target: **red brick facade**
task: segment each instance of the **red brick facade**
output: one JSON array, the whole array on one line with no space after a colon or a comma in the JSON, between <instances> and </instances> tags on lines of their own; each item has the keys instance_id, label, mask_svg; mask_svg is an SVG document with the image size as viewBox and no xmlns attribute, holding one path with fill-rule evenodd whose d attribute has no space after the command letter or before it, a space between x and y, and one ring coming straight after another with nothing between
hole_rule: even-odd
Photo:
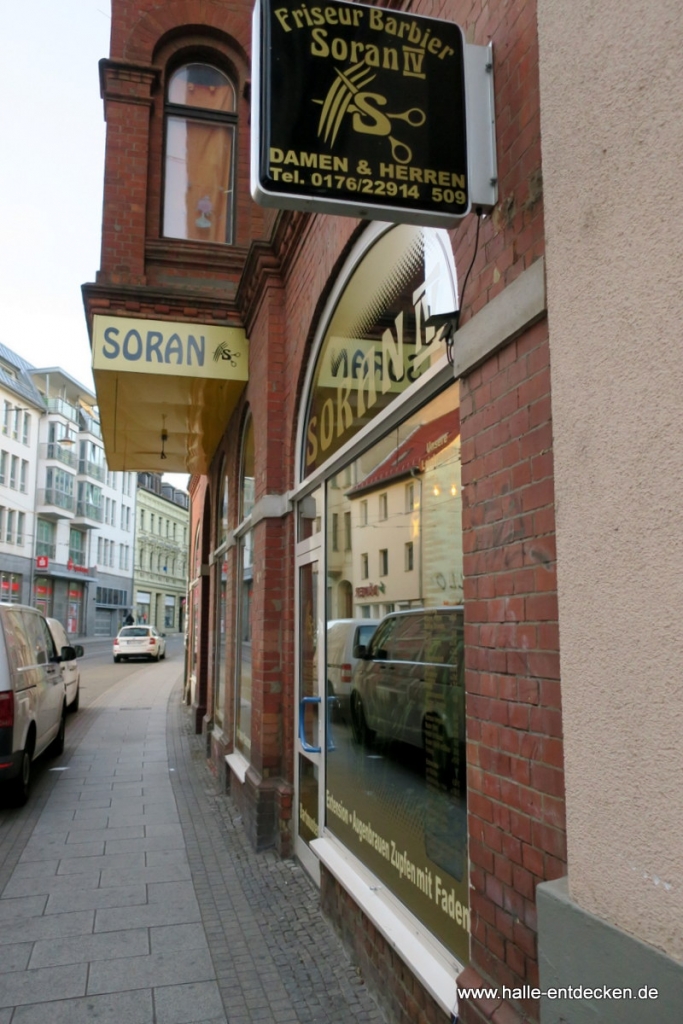
<instances>
[{"instance_id":1,"label":"red brick facade","mask_svg":"<svg viewBox=\"0 0 683 1024\"><path fill-rule=\"evenodd\" d=\"M96 282L83 289L88 317L96 313L243 326L250 341L250 381L214 458L208 479L193 481L191 543L201 528L200 628L194 701L198 729L214 723L216 565L211 564L222 475L229 477L229 528L238 523L238 488L243 426L248 413L253 419L255 438L255 498L286 495L294 484L295 442L305 375L317 322L337 273L363 225L349 219L263 211L250 200L248 183L251 4L240 0L113 0L112 49L100 72L108 127L101 265ZM565 873L563 762L554 540L553 449L547 320L543 319L494 354L460 381L462 460L471 915L471 960L461 984L492 983L512 987L537 984L535 884ZM493 43L500 203L480 227L478 250L464 300L462 322L467 323L544 254L544 243L535 3L425 2L409 5L412 12L459 21L471 43ZM254 524L253 745L244 783L226 769L224 755L233 751L234 715L231 688L226 684L222 725L211 733L210 758L241 808L247 833L256 849L275 844L284 856L292 851L292 798L297 746L294 730L295 665L294 516L285 511ZM238 122L235 245L219 246L161 238L163 100L167 69L175 60L216 50L238 84ZM434 1024L447 1018L339 885L324 872L323 903L353 948L367 977L386 989L387 1006L400 1024ZM537 1005L460 1001L461 1022L537 1020ZM473 215L451 234L460 282L473 255L477 223ZM229 584L237 579L239 547L224 552ZM234 678L235 644L227 644L226 681ZM227 586L227 615L235 621L235 586Z\"/></svg>"}]
</instances>

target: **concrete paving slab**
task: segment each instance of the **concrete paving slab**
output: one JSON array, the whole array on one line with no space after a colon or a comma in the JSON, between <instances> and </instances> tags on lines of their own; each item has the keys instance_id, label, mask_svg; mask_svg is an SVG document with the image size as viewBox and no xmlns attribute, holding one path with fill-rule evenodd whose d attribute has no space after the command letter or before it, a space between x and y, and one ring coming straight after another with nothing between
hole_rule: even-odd
<instances>
[{"instance_id":1,"label":"concrete paving slab","mask_svg":"<svg viewBox=\"0 0 683 1024\"><path fill-rule=\"evenodd\" d=\"M157 1024L198 1024L202 1021L212 1019L216 1021L225 1020L222 999L216 982L211 981L155 988L154 995Z\"/></svg>"},{"instance_id":2,"label":"concrete paving slab","mask_svg":"<svg viewBox=\"0 0 683 1024\"><path fill-rule=\"evenodd\" d=\"M3 945L0 954L0 974L16 971L22 971L26 970L33 947L32 943L28 942L24 943L15 943ZM0 981L0 989L2 986L2 981Z\"/></svg>"},{"instance_id":3,"label":"concrete paving slab","mask_svg":"<svg viewBox=\"0 0 683 1024\"><path fill-rule=\"evenodd\" d=\"M72 997L85 995L88 970L86 963L73 966L22 971L4 975L0 987L0 1007L17 1006L29 1003L43 1003Z\"/></svg>"},{"instance_id":4,"label":"concrete paving slab","mask_svg":"<svg viewBox=\"0 0 683 1024\"><path fill-rule=\"evenodd\" d=\"M95 919L95 932L131 929L139 927L155 927L197 922L202 920L198 902L194 899L169 905L163 903L149 904L98 910Z\"/></svg>"},{"instance_id":5,"label":"concrete paving slab","mask_svg":"<svg viewBox=\"0 0 683 1024\"><path fill-rule=\"evenodd\" d=\"M191 879L191 873L187 864L169 863L168 862L157 866L123 869L110 868L101 872L100 883L101 888L105 888L130 884L140 883L145 884L182 881Z\"/></svg>"},{"instance_id":6,"label":"concrete paving slab","mask_svg":"<svg viewBox=\"0 0 683 1024\"><path fill-rule=\"evenodd\" d=\"M20 858L19 863L41 862L52 860L57 855L60 861L71 858L80 859L104 855L105 845L104 841L97 843L86 843L69 846L64 843L53 842L45 843L37 840L28 844Z\"/></svg>"},{"instance_id":7,"label":"concrete paving slab","mask_svg":"<svg viewBox=\"0 0 683 1024\"><path fill-rule=\"evenodd\" d=\"M143 928L133 930L94 934L61 939L59 943L46 940L35 942L29 965L31 969L37 968L142 956L146 956L150 954L148 929Z\"/></svg>"},{"instance_id":8,"label":"concrete paving slab","mask_svg":"<svg viewBox=\"0 0 683 1024\"><path fill-rule=\"evenodd\" d=\"M76 889L69 892L54 893L49 896L45 912L47 914L63 913L70 910L96 910L104 908L121 908L129 906L145 904L147 900L146 888L143 884L104 889L90 889L82 890ZM80 876L66 876L79 878Z\"/></svg>"},{"instance_id":9,"label":"concrete paving slab","mask_svg":"<svg viewBox=\"0 0 683 1024\"><path fill-rule=\"evenodd\" d=\"M151 953L194 948L208 948L207 938L203 925L199 923L156 927L150 928Z\"/></svg>"},{"instance_id":10,"label":"concrete paving slab","mask_svg":"<svg viewBox=\"0 0 683 1024\"><path fill-rule=\"evenodd\" d=\"M48 898L44 895L39 895L28 898L16 898L0 899L0 924L4 925L8 922L23 918L38 916L43 914L46 904Z\"/></svg>"},{"instance_id":11,"label":"concrete paving slab","mask_svg":"<svg viewBox=\"0 0 683 1024\"><path fill-rule=\"evenodd\" d=\"M24 878L13 875L3 891L2 898L58 893L65 891L95 890L98 886L100 881L100 871L91 871L80 873L77 878L71 875L47 875Z\"/></svg>"},{"instance_id":12,"label":"concrete paving slab","mask_svg":"<svg viewBox=\"0 0 683 1024\"><path fill-rule=\"evenodd\" d=\"M10 928L0 928L0 945L4 950L5 945L18 942L36 942L44 939L53 942L74 935L86 935L92 933L94 927L95 911L81 911L77 912L30 917L23 919L17 919L13 921Z\"/></svg>"},{"instance_id":13,"label":"concrete paving slab","mask_svg":"<svg viewBox=\"0 0 683 1024\"><path fill-rule=\"evenodd\" d=\"M18 1007L13 1018L13 1024L45 1024L47 1019L52 1024L91 1024L95 1021L99 1024L149 1024L154 1018L152 989L118 993L114 995L91 996L31 1006ZM5 1023L0 1015L0 1024Z\"/></svg>"},{"instance_id":14,"label":"concrete paving slab","mask_svg":"<svg viewBox=\"0 0 683 1024\"><path fill-rule=\"evenodd\" d=\"M144 838L125 840L115 840L107 842L105 848L107 855L143 852L168 852L185 851L185 842L182 836L176 837L153 836Z\"/></svg>"},{"instance_id":15,"label":"concrete paving slab","mask_svg":"<svg viewBox=\"0 0 683 1024\"><path fill-rule=\"evenodd\" d=\"M139 825L136 825L123 828L105 828L87 831L74 831L67 834L67 844L79 844L87 842L92 842L108 840L141 838L145 835L143 826Z\"/></svg>"},{"instance_id":16,"label":"concrete paving slab","mask_svg":"<svg viewBox=\"0 0 683 1024\"><path fill-rule=\"evenodd\" d=\"M60 863L59 859L55 859L53 847L51 859L42 861L21 861L17 864L12 873L12 879L23 879L35 877L40 877L56 875Z\"/></svg>"},{"instance_id":17,"label":"concrete paving slab","mask_svg":"<svg viewBox=\"0 0 683 1024\"><path fill-rule=\"evenodd\" d=\"M113 869L123 871L133 869L144 868L146 864L144 851L139 853L115 854L103 854L95 857L67 858L59 861L58 875L80 873L95 870ZM127 882L134 881L128 877Z\"/></svg>"},{"instance_id":18,"label":"concrete paving slab","mask_svg":"<svg viewBox=\"0 0 683 1024\"><path fill-rule=\"evenodd\" d=\"M98 994L144 988L211 980L215 978L214 968L208 950L193 949L184 951L172 951L155 953L133 959L100 961L90 964L87 994Z\"/></svg>"},{"instance_id":19,"label":"concrete paving slab","mask_svg":"<svg viewBox=\"0 0 683 1024\"><path fill-rule=\"evenodd\" d=\"M170 824L151 823L145 825L145 837L157 837L178 838L185 839L181 825L176 823Z\"/></svg>"}]
</instances>

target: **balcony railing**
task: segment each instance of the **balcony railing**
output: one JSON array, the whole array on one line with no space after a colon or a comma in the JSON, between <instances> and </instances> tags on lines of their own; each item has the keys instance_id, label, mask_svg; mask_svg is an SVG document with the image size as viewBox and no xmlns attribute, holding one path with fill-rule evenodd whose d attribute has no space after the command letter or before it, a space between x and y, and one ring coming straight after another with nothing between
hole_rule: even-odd
<instances>
[{"instance_id":1,"label":"balcony railing","mask_svg":"<svg viewBox=\"0 0 683 1024\"><path fill-rule=\"evenodd\" d=\"M79 474L88 476L101 482L104 481L105 475L105 471L103 466L97 463L87 459L79 459L78 470Z\"/></svg>"},{"instance_id":2,"label":"balcony railing","mask_svg":"<svg viewBox=\"0 0 683 1024\"><path fill-rule=\"evenodd\" d=\"M102 439L101 427L99 422L91 417L81 413L80 420L80 428L81 432L87 432L98 438Z\"/></svg>"},{"instance_id":3,"label":"balcony railing","mask_svg":"<svg viewBox=\"0 0 683 1024\"><path fill-rule=\"evenodd\" d=\"M60 398L50 398L48 401L48 411L58 414L78 424L79 414L79 410L71 404Z\"/></svg>"},{"instance_id":4,"label":"balcony railing","mask_svg":"<svg viewBox=\"0 0 683 1024\"><path fill-rule=\"evenodd\" d=\"M39 491L39 504L46 505L52 505L70 512L74 512L76 504L75 498L73 494L68 494L62 491L52 488L46 488L43 490Z\"/></svg>"},{"instance_id":5,"label":"balcony railing","mask_svg":"<svg viewBox=\"0 0 683 1024\"><path fill-rule=\"evenodd\" d=\"M96 522L102 522L103 518L103 511L102 506L98 506L86 501L78 501L77 506L77 516L80 518L86 518Z\"/></svg>"},{"instance_id":6,"label":"balcony railing","mask_svg":"<svg viewBox=\"0 0 683 1024\"><path fill-rule=\"evenodd\" d=\"M57 442L49 442L41 446L41 454L43 458L59 461L63 464L71 468L75 468L77 463L77 458L75 452Z\"/></svg>"}]
</instances>

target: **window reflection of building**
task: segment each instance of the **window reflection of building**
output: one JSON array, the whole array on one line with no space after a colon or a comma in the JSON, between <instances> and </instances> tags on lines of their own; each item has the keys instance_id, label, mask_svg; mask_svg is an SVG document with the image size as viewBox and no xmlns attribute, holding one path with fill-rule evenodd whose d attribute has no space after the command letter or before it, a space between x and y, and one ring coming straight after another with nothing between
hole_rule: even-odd
<instances>
[{"instance_id":1,"label":"window reflection of building","mask_svg":"<svg viewBox=\"0 0 683 1024\"><path fill-rule=\"evenodd\" d=\"M358 661L351 676L350 713L331 724L333 743L328 743L326 767L327 827L387 885L450 950L460 957L467 958L469 912L466 867L466 796L464 786L464 696L462 650L462 564L459 423L456 389L451 387L355 460L347 477L355 483L343 489L328 485L327 567L337 566L328 598L328 618L353 617L383 620L377 632L378 661ZM355 560L332 546L332 516L350 514L364 545ZM382 730L367 725L362 708L372 694ZM365 842L344 815L371 828L373 838ZM372 691L361 693L359 680L370 672ZM447 609L431 617L419 609ZM401 610L413 610L402 620Z\"/></svg>"}]
</instances>

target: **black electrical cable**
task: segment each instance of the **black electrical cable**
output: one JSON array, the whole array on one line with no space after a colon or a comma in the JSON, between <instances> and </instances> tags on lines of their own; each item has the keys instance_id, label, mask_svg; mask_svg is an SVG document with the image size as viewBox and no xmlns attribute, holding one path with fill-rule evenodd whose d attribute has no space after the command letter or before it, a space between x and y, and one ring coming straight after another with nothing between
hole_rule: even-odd
<instances>
[{"instance_id":1,"label":"black electrical cable","mask_svg":"<svg viewBox=\"0 0 683 1024\"><path fill-rule=\"evenodd\" d=\"M477 223L473 255L464 279L460 297L459 305L453 323L451 332L447 344L447 358L450 365L453 365L453 355L452 351L454 336L459 327L460 316L464 303L464 298L468 280L474 264L478 251L479 238L481 221L483 216L482 207L476 208Z\"/></svg>"}]
</instances>

